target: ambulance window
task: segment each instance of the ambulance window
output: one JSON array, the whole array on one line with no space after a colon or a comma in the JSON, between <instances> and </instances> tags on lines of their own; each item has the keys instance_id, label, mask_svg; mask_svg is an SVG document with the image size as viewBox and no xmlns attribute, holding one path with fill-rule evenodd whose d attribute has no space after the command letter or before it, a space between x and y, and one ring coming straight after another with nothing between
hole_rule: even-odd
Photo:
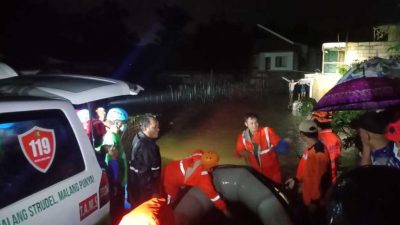
<instances>
[{"instance_id":1,"label":"ambulance window","mask_svg":"<svg viewBox=\"0 0 400 225\"><path fill-rule=\"evenodd\" d=\"M0 114L0 209L21 199L77 174L85 169L83 157L73 131L67 119L62 111L58 110L41 110L36 111Z\"/></svg>"}]
</instances>

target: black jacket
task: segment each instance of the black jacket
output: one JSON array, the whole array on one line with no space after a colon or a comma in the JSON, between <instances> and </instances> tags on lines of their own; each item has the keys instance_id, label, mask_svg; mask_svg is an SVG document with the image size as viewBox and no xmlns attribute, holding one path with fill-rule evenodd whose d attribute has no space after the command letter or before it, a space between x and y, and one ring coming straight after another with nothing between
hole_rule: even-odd
<instances>
[{"instance_id":1,"label":"black jacket","mask_svg":"<svg viewBox=\"0 0 400 225\"><path fill-rule=\"evenodd\" d=\"M154 194L159 192L159 188L161 171L161 158L159 148L153 139L149 138L142 132L138 132L135 136L132 142L132 148L129 153L129 185L131 185L130 190L138 194L142 197Z\"/></svg>"}]
</instances>

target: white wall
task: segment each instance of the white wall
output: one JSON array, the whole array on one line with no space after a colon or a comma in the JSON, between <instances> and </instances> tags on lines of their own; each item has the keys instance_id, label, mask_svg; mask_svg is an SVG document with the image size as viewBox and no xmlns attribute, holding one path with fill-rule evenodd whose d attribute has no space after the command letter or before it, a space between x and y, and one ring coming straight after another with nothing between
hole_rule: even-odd
<instances>
[{"instance_id":1,"label":"white wall","mask_svg":"<svg viewBox=\"0 0 400 225\"><path fill-rule=\"evenodd\" d=\"M259 53L257 63L257 68L259 71L263 71L267 70L266 67L265 62L266 62L265 58L270 57L271 61L270 62L270 68L269 70L275 71L279 71L294 70L298 68L294 68L294 61L295 57L294 56L294 52L261 52L263 53ZM287 60L284 67L277 67L276 64L277 57L283 57Z\"/></svg>"},{"instance_id":2,"label":"white wall","mask_svg":"<svg viewBox=\"0 0 400 225\"><path fill-rule=\"evenodd\" d=\"M310 93L310 97L314 98L317 101L319 101L321 97L331 89L338 81L342 76L343 75L335 74L327 74L316 73L312 74L305 74L305 78L311 81Z\"/></svg>"},{"instance_id":3,"label":"white wall","mask_svg":"<svg viewBox=\"0 0 400 225\"><path fill-rule=\"evenodd\" d=\"M322 46L322 52L326 49L332 49L341 50L345 52L343 64L349 66L357 61L360 62L369 58L377 56L383 58L389 58L391 55L400 54L400 52L392 51L387 50L400 42L338 42L333 43L324 43ZM312 91L311 95L318 101L321 97L333 87L342 76L337 73L323 73L321 74L305 74L305 78L312 79ZM324 65L321 66L324 68Z\"/></svg>"},{"instance_id":4,"label":"white wall","mask_svg":"<svg viewBox=\"0 0 400 225\"><path fill-rule=\"evenodd\" d=\"M347 43L346 50L345 60L345 64L349 65L355 62L356 61L360 62L369 58L377 56L378 57L384 58L388 58L392 55L400 54L400 52L393 51L389 51L390 48L400 43L398 42L357 42L359 43L353 42L349 42L351 43Z\"/></svg>"},{"instance_id":5,"label":"white wall","mask_svg":"<svg viewBox=\"0 0 400 225\"><path fill-rule=\"evenodd\" d=\"M400 54L400 51L392 49L393 50L388 50L390 49L400 43L400 42L396 41L390 42L346 42L324 43L322 46L323 55L325 50L339 50L344 52L344 60L337 65L345 65L350 66L354 63L361 62L367 59L374 57L388 58L391 56ZM324 63L326 63L324 57L323 57L323 61L322 70L323 73L328 73L324 69Z\"/></svg>"}]
</instances>

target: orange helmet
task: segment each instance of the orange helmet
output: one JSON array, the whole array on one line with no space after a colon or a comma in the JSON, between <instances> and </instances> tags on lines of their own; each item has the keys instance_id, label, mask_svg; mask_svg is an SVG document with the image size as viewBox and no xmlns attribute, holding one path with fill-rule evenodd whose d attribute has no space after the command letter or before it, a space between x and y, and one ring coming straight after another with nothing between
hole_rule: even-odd
<instances>
[{"instance_id":1,"label":"orange helmet","mask_svg":"<svg viewBox=\"0 0 400 225\"><path fill-rule=\"evenodd\" d=\"M219 156L216 152L212 151L204 151L203 155L202 153L202 159L201 157L203 167L207 170L209 170L213 167L217 165L219 161Z\"/></svg>"},{"instance_id":2,"label":"orange helmet","mask_svg":"<svg viewBox=\"0 0 400 225\"><path fill-rule=\"evenodd\" d=\"M332 112L321 111L317 111L312 113L312 119L317 121L321 123L327 123L332 121Z\"/></svg>"}]
</instances>

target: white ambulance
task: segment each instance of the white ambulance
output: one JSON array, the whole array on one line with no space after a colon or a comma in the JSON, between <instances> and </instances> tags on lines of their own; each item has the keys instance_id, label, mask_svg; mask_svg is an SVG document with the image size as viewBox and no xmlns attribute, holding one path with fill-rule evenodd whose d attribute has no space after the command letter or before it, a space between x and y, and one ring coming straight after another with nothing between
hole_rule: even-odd
<instances>
[{"instance_id":1,"label":"white ambulance","mask_svg":"<svg viewBox=\"0 0 400 225\"><path fill-rule=\"evenodd\" d=\"M122 96L136 95L143 88L139 86L116 80L105 78L71 75L31 75L29 76L11 76L0 80L0 225L33 224L80 225L105 224L110 224L109 211L108 182L107 177L100 167L91 143L83 128L73 105L83 105L97 100Z\"/></svg>"}]
</instances>

